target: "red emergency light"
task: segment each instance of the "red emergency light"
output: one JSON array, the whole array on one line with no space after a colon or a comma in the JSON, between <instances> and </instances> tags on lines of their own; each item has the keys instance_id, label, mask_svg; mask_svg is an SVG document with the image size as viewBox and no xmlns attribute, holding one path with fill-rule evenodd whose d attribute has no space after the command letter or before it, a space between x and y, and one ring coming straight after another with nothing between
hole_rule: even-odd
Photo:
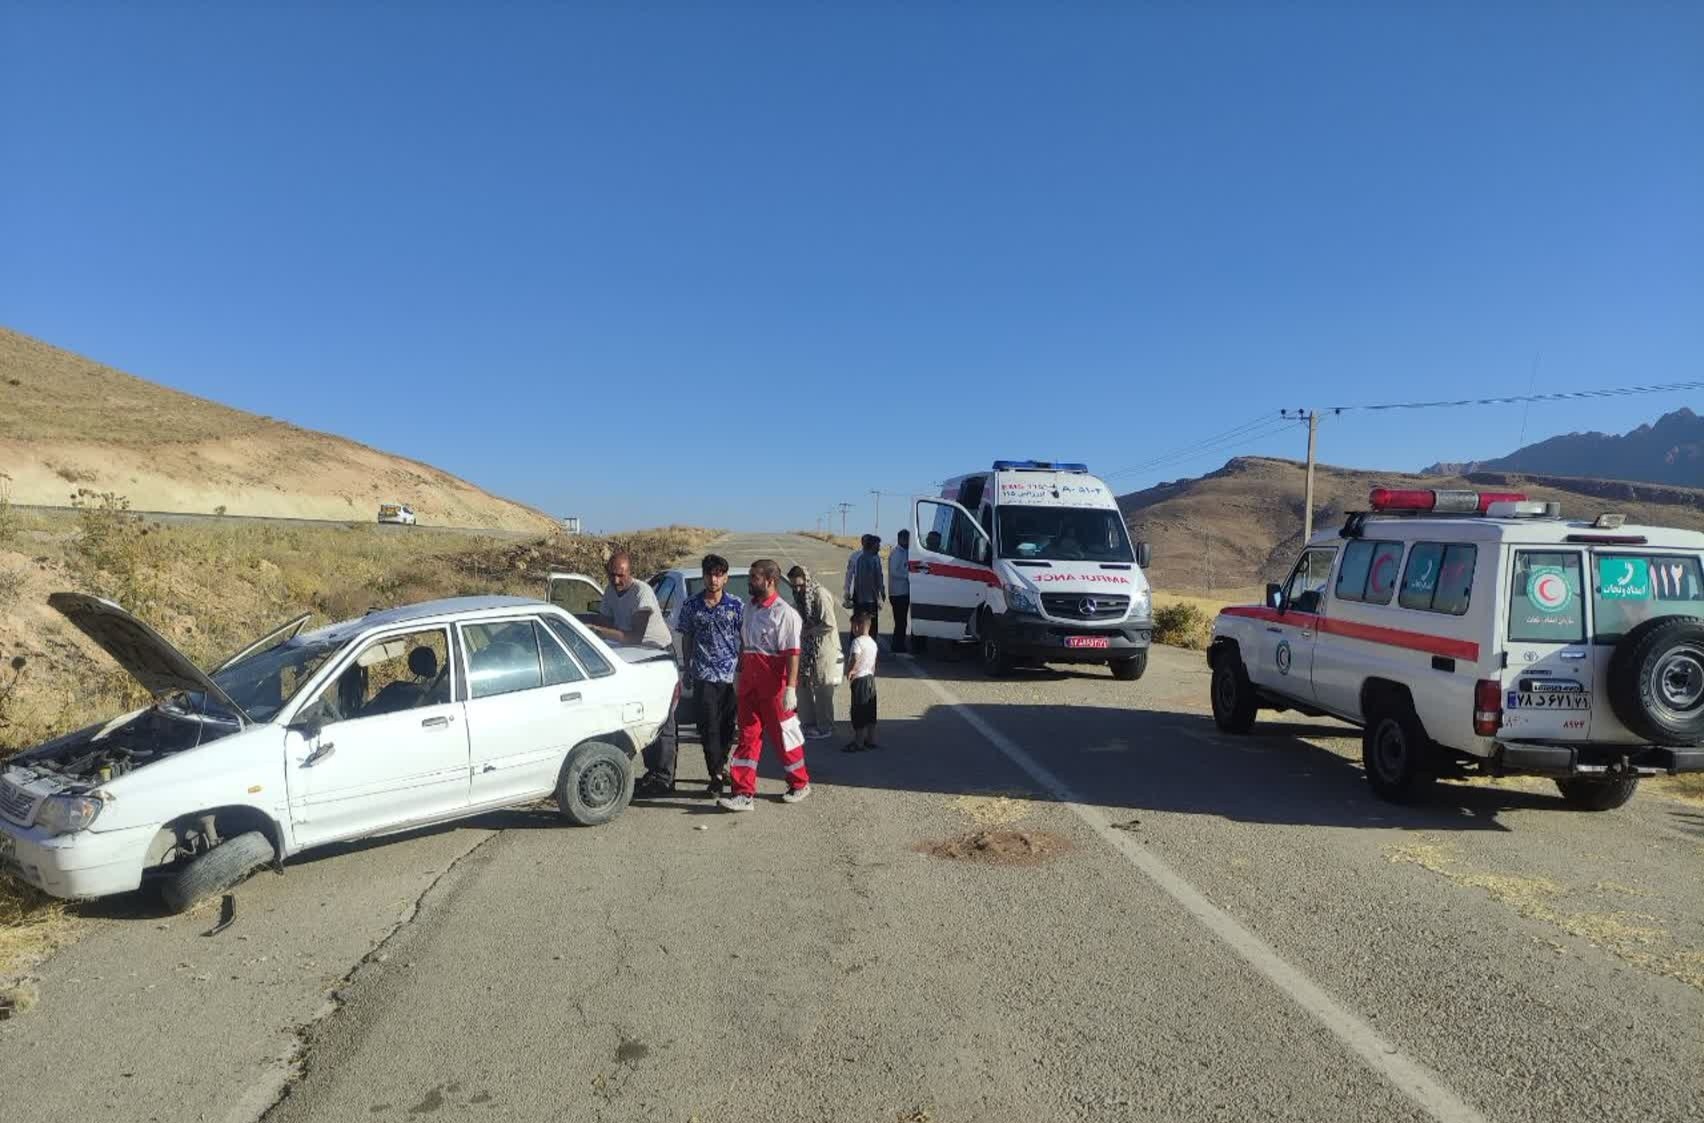
<instances>
[{"instance_id":1,"label":"red emergency light","mask_svg":"<svg viewBox=\"0 0 1704 1123\"><path fill-rule=\"evenodd\" d=\"M1385 512L1425 512L1443 514L1485 514L1495 502L1521 503L1527 500L1526 494L1511 492L1480 492L1468 490L1438 490L1373 488L1368 496L1371 510Z\"/></svg>"}]
</instances>

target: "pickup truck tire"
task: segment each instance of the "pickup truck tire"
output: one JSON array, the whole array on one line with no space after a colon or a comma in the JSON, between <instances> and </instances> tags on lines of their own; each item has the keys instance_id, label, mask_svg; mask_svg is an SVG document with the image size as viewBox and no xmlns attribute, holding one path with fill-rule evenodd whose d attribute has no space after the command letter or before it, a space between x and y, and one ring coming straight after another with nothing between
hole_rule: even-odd
<instances>
[{"instance_id":1,"label":"pickup truck tire","mask_svg":"<svg viewBox=\"0 0 1704 1123\"><path fill-rule=\"evenodd\" d=\"M1407 803L1420 799L1429 791L1436 779L1433 747L1412 707L1403 700L1391 699L1380 702L1371 712L1363 732L1363 762L1368 781L1377 796L1390 802Z\"/></svg>"},{"instance_id":2,"label":"pickup truck tire","mask_svg":"<svg viewBox=\"0 0 1704 1123\"><path fill-rule=\"evenodd\" d=\"M1211 685L1211 697L1214 720L1220 731L1245 735L1252 729L1257 719L1259 707L1254 687L1239 656L1234 649L1222 650L1215 661Z\"/></svg>"},{"instance_id":3,"label":"pickup truck tire","mask_svg":"<svg viewBox=\"0 0 1704 1123\"><path fill-rule=\"evenodd\" d=\"M1566 803L1573 809L1587 811L1603 811L1616 809L1627 803L1635 792L1638 780L1637 775L1607 779L1576 777L1556 779L1556 784Z\"/></svg>"},{"instance_id":4,"label":"pickup truck tire","mask_svg":"<svg viewBox=\"0 0 1704 1123\"><path fill-rule=\"evenodd\" d=\"M272 842L261 831L250 831L226 839L165 877L160 884L160 895L168 910L174 914L186 912L201 901L232 888L257 870L272 863L276 857Z\"/></svg>"},{"instance_id":5,"label":"pickup truck tire","mask_svg":"<svg viewBox=\"0 0 1704 1123\"><path fill-rule=\"evenodd\" d=\"M1685 747L1704 743L1704 620L1683 616L1668 616L1649 620L1633 628L1617 643L1609 664L1608 695L1614 714L1626 728L1654 744Z\"/></svg>"},{"instance_id":6,"label":"pickup truck tire","mask_svg":"<svg viewBox=\"0 0 1704 1123\"><path fill-rule=\"evenodd\" d=\"M1135 656L1125 658L1115 659L1110 662L1111 673L1116 680L1129 681L1139 680L1145 672L1148 658L1147 652L1143 652Z\"/></svg>"},{"instance_id":7,"label":"pickup truck tire","mask_svg":"<svg viewBox=\"0 0 1704 1123\"><path fill-rule=\"evenodd\" d=\"M570 753L561 771L555 794L560 813L570 822L579 826L595 826L608 822L617 816L631 801L635 783L628 755L616 746L604 742L592 741L580 745Z\"/></svg>"}]
</instances>

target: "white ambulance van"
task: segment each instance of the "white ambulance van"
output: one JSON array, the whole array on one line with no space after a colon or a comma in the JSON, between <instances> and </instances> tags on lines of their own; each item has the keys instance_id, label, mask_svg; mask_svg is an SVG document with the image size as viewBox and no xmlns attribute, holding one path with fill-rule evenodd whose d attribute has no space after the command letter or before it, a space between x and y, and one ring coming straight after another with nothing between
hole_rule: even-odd
<instances>
[{"instance_id":1,"label":"white ambulance van","mask_svg":"<svg viewBox=\"0 0 1704 1123\"><path fill-rule=\"evenodd\" d=\"M1152 628L1150 588L1143 570L1150 558L1147 543L1132 545L1112 491L1082 464L997 460L991 468L947 480L939 497L914 500L913 538L909 558L912 634L941 640L975 642L988 674L1005 675L1018 662L1107 664L1117 679L1134 680L1145 672Z\"/></svg>"}]
</instances>

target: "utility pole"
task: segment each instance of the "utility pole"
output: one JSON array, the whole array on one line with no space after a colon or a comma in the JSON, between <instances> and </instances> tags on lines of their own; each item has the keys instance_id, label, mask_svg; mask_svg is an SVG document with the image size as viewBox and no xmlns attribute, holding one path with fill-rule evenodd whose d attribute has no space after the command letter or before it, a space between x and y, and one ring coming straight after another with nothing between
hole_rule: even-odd
<instances>
[{"instance_id":1,"label":"utility pole","mask_svg":"<svg viewBox=\"0 0 1704 1123\"><path fill-rule=\"evenodd\" d=\"M874 507L874 524L871 531L879 535L880 531L880 503L881 491L873 488L870 493L873 497Z\"/></svg>"},{"instance_id":2,"label":"utility pole","mask_svg":"<svg viewBox=\"0 0 1704 1123\"><path fill-rule=\"evenodd\" d=\"M1314 487L1317 434L1319 419L1318 411L1310 409L1280 410L1282 417L1306 421L1308 430L1304 493L1304 519L1302 540L1304 547L1312 536L1314 505Z\"/></svg>"},{"instance_id":3,"label":"utility pole","mask_svg":"<svg viewBox=\"0 0 1704 1123\"><path fill-rule=\"evenodd\" d=\"M843 501L836 505L841 516L842 522L842 535L845 536L847 532L847 517L849 510L855 505L849 502Z\"/></svg>"}]
</instances>

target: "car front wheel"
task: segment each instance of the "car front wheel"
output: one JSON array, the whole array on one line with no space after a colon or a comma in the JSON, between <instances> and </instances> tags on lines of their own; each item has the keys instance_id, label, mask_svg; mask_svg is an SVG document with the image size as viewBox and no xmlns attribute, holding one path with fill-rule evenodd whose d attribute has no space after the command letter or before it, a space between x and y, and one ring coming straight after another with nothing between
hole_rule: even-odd
<instances>
[{"instance_id":1,"label":"car front wheel","mask_svg":"<svg viewBox=\"0 0 1704 1123\"><path fill-rule=\"evenodd\" d=\"M1211 696L1214 719L1219 729L1225 732L1241 734L1249 732L1256 722L1259 706L1253 687L1240 658L1234 651L1222 651L1215 663L1211 684Z\"/></svg>"}]
</instances>

